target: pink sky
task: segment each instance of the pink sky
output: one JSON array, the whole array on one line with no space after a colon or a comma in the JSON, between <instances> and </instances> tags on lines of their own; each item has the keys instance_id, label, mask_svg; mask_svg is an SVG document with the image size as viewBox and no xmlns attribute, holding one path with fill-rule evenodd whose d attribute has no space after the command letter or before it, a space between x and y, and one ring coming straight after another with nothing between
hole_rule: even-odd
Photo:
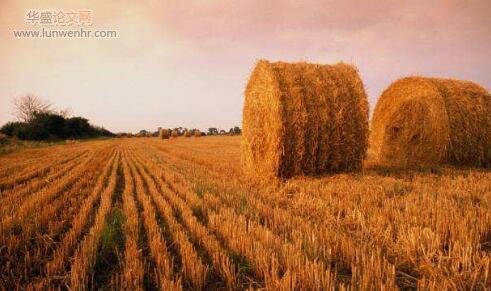
<instances>
[{"instance_id":1,"label":"pink sky","mask_svg":"<svg viewBox=\"0 0 491 291\"><path fill-rule=\"evenodd\" d=\"M239 1L197 0L156 1L112 1L0 0L0 124L15 118L11 114L11 99L22 94L33 93L49 100L60 108L70 107L74 114L89 118L93 124L102 125L115 132L178 126L204 128L213 126L227 129L241 123L243 92L249 74L257 59L327 63L343 61L355 64L359 69L367 90L372 109L381 91L397 78L415 74L473 80L489 89L491 85L491 3L486 1L380 1L376 4L359 1ZM93 9L93 24L89 29L105 29L118 31L117 39L14 39L12 31L16 29L39 29L23 21L28 9L82 9Z\"/></svg>"}]
</instances>

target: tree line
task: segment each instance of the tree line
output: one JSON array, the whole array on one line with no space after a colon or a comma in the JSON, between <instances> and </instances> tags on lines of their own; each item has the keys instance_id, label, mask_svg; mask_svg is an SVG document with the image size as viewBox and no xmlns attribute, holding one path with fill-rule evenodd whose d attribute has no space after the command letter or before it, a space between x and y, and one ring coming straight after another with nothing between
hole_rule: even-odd
<instances>
[{"instance_id":1,"label":"tree line","mask_svg":"<svg viewBox=\"0 0 491 291\"><path fill-rule=\"evenodd\" d=\"M52 105L33 95L27 95L14 100L15 115L19 121L8 122L0 128L0 132L10 137L14 137L23 140L48 140L77 139L114 136L114 134L105 128L91 125L87 119L83 117L69 117L69 110L54 110Z\"/></svg>"},{"instance_id":2,"label":"tree line","mask_svg":"<svg viewBox=\"0 0 491 291\"><path fill-rule=\"evenodd\" d=\"M167 128L163 128L171 132L175 132L178 136L182 136L189 132L193 137L197 131L203 136L222 135L240 135L242 132L241 128L237 126L229 129L228 131L214 127L208 128L206 132L203 132L198 129L191 129L183 127ZM155 137L159 136L159 132L160 128L156 131L141 130L135 134L123 132L115 134L120 137Z\"/></svg>"}]
</instances>

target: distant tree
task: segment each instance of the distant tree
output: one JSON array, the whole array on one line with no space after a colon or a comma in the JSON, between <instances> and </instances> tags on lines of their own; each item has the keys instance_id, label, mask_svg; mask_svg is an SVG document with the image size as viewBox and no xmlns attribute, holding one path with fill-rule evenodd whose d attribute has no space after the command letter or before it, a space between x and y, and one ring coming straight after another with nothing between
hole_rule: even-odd
<instances>
[{"instance_id":1,"label":"distant tree","mask_svg":"<svg viewBox=\"0 0 491 291\"><path fill-rule=\"evenodd\" d=\"M88 120L82 117L73 117L68 119L67 118L65 125L65 133L67 138L80 138L89 137L93 135L94 133L94 128L89 124Z\"/></svg>"},{"instance_id":2,"label":"distant tree","mask_svg":"<svg viewBox=\"0 0 491 291\"><path fill-rule=\"evenodd\" d=\"M8 136L12 137L16 137L20 139L27 139L28 124L24 122L16 121L18 122L9 122L2 126L0 130L0 132Z\"/></svg>"},{"instance_id":3,"label":"distant tree","mask_svg":"<svg viewBox=\"0 0 491 291\"><path fill-rule=\"evenodd\" d=\"M217 128L208 128L208 135L218 135L218 133L219 133Z\"/></svg>"},{"instance_id":4,"label":"distant tree","mask_svg":"<svg viewBox=\"0 0 491 291\"><path fill-rule=\"evenodd\" d=\"M240 135L241 133L241 128L237 126L236 125L233 129L233 133L237 135Z\"/></svg>"},{"instance_id":5,"label":"distant tree","mask_svg":"<svg viewBox=\"0 0 491 291\"><path fill-rule=\"evenodd\" d=\"M37 96L33 95L27 95L13 99L14 112L15 110L14 115L21 121L25 122L29 122L33 120L36 114L41 113L46 113L51 111L52 105L48 102L44 101Z\"/></svg>"},{"instance_id":6,"label":"distant tree","mask_svg":"<svg viewBox=\"0 0 491 291\"><path fill-rule=\"evenodd\" d=\"M171 132L173 131L177 133L178 136L181 136L183 133L183 128L181 127L177 127L173 129L172 128Z\"/></svg>"},{"instance_id":7,"label":"distant tree","mask_svg":"<svg viewBox=\"0 0 491 291\"><path fill-rule=\"evenodd\" d=\"M115 135L115 134L108 130L103 127L98 126L94 126L96 127L93 127L93 131L94 131L93 135L90 137L114 137Z\"/></svg>"},{"instance_id":8,"label":"distant tree","mask_svg":"<svg viewBox=\"0 0 491 291\"><path fill-rule=\"evenodd\" d=\"M50 112L45 112L43 113L36 113L30 122L9 122L0 128L0 132L12 137L16 137L23 140L51 140L85 138L106 136L109 137L115 135L102 127L91 126L87 119L80 117L65 118L58 113Z\"/></svg>"},{"instance_id":9,"label":"distant tree","mask_svg":"<svg viewBox=\"0 0 491 291\"><path fill-rule=\"evenodd\" d=\"M149 133L145 130L140 130L138 134L136 135L139 137L146 137L148 134Z\"/></svg>"},{"instance_id":10,"label":"distant tree","mask_svg":"<svg viewBox=\"0 0 491 291\"><path fill-rule=\"evenodd\" d=\"M36 140L49 140L64 139L66 138L66 134L65 130L66 122L65 118L60 115L47 112L42 113L36 113L33 119L29 122L28 127L28 135L27 139Z\"/></svg>"}]
</instances>

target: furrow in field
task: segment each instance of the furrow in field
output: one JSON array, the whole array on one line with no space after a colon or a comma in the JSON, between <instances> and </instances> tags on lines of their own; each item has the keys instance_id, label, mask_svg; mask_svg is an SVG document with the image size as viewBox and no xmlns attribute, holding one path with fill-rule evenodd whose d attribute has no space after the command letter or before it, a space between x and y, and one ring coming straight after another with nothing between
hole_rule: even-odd
<instances>
[{"instance_id":1,"label":"furrow in field","mask_svg":"<svg viewBox=\"0 0 491 291\"><path fill-rule=\"evenodd\" d=\"M182 180L180 185L176 185L176 176L171 177L167 172L167 169L162 169L161 173L163 178L167 181L173 190L188 198L188 202L192 207L200 209L208 215L210 226L231 245L229 246L242 254L254 263L260 274L270 286L282 286L285 284L290 284L302 286L308 286L312 288L332 288L335 284L335 277L330 270L324 263L310 260L302 251L301 246L290 243L277 236L270 230L266 227L256 222L236 213L234 209L220 204L207 204L206 200L198 198ZM260 251L264 254L266 258L275 258L277 261L261 261L261 259L254 256L255 251ZM244 223L244 228L241 233L239 228L233 228L234 221ZM218 223L219 221L231 223L229 229L225 223ZM263 246L258 246L254 244L256 242L263 242ZM283 273L283 277L279 278L275 276L279 273ZM232 233L240 238L231 236ZM276 259L272 254L277 253ZM218 207L214 211L212 207Z\"/></svg>"},{"instance_id":2,"label":"furrow in field","mask_svg":"<svg viewBox=\"0 0 491 291\"><path fill-rule=\"evenodd\" d=\"M58 180L53 182L51 185L32 195L27 198L21 203L13 214L3 217L0 223L0 235L4 235L17 226L22 226L23 221L31 215L31 214L36 212L35 210L43 206L43 204L52 200L65 191L85 174L89 165L90 167L90 162L95 162L99 156L103 154L103 151L98 151L91 154L90 158L74 168L72 170L69 174Z\"/></svg>"},{"instance_id":3,"label":"furrow in field","mask_svg":"<svg viewBox=\"0 0 491 291\"><path fill-rule=\"evenodd\" d=\"M23 184L2 192L2 198L0 198L0 216L7 216L13 213L26 196L32 195L51 184L62 178L66 175L79 164L83 163L92 157L89 152L88 152L65 164L53 167L47 175L34 178Z\"/></svg>"},{"instance_id":4,"label":"furrow in field","mask_svg":"<svg viewBox=\"0 0 491 291\"><path fill-rule=\"evenodd\" d=\"M68 153L68 157L65 155L60 155L54 159L52 158L48 160L49 162L40 163L42 166L39 166L40 164L35 164L31 167L28 168L23 171L19 172L14 175L10 175L1 179L0 180L0 193L15 186L37 177L41 177L46 175L50 173L53 167L59 167L73 160L78 158L86 152L84 151L82 152Z\"/></svg>"},{"instance_id":5,"label":"furrow in field","mask_svg":"<svg viewBox=\"0 0 491 291\"><path fill-rule=\"evenodd\" d=\"M124 241L123 224L124 220L123 207L123 193L125 185L124 174L121 165L121 156L116 176L116 186L112 196L112 205L107 215L103 229L100 243L97 252L95 264L91 270L92 275L87 290L119 290L122 288L120 284L120 276L123 266L122 255L124 251ZM124 148L120 147L122 156Z\"/></svg>"},{"instance_id":6,"label":"furrow in field","mask_svg":"<svg viewBox=\"0 0 491 291\"><path fill-rule=\"evenodd\" d=\"M142 176L147 186L149 192L160 213L163 217L170 229L173 238L176 242L182 259L182 267L184 275L192 284L193 288L201 290L203 289L208 278L208 267L202 260L200 256L190 240L186 231L183 226L179 223L175 217L172 209L159 192L154 181L150 179L139 163L135 161L136 168Z\"/></svg>"},{"instance_id":7,"label":"furrow in field","mask_svg":"<svg viewBox=\"0 0 491 291\"><path fill-rule=\"evenodd\" d=\"M30 150L25 150L4 156L0 157L0 179L4 179L4 178L19 174L29 168L35 167L60 159L60 157L65 157L70 154L85 151L91 148L86 146L68 147L59 146L57 147L52 147Z\"/></svg>"},{"instance_id":8,"label":"furrow in field","mask_svg":"<svg viewBox=\"0 0 491 291\"><path fill-rule=\"evenodd\" d=\"M90 195L86 198L81 206L77 215L71 223L71 227L64 237L55 251L51 260L46 265L45 270L48 280L49 277L62 275L66 269L69 256L72 254L77 243L83 232L87 227L87 223L91 221L90 217L94 210L94 206L97 204L101 197L101 193L106 185L106 181L111 173L113 168L117 166L115 165L116 159L116 153L114 153L107 162L101 175L97 179L97 181Z\"/></svg>"},{"instance_id":9,"label":"furrow in field","mask_svg":"<svg viewBox=\"0 0 491 291\"><path fill-rule=\"evenodd\" d=\"M98 159L93 162L87 170L87 174L70 186L61 196L30 215L23 223L20 228L5 234L2 239L5 247L1 250L0 263L3 274L10 273L4 271L10 268L11 274L12 282L28 282L28 280L37 281L33 279L44 274L43 267L47 257L51 256L58 242L62 239L63 235L68 229L70 223L76 215L82 202L89 194L91 189L95 184L95 180L100 172L99 167L101 167L105 159L105 155L101 155ZM10 267L16 267L14 270ZM14 264L11 262L19 262Z\"/></svg>"},{"instance_id":10,"label":"furrow in field","mask_svg":"<svg viewBox=\"0 0 491 291\"><path fill-rule=\"evenodd\" d=\"M51 230L64 228L70 222L56 219L56 214L67 215L68 213L65 208L72 205L76 205L81 202L85 194L88 194L88 187L95 182L95 176L100 169L96 168L102 164L110 152L101 152L91 158L91 163L85 168L86 174L81 176L68 185L54 197L43 203L37 204L21 218L17 211L10 215L17 219L10 229L5 228L1 240L7 240L14 237L27 238L40 230L45 230L47 226ZM45 195L52 195L48 191Z\"/></svg>"},{"instance_id":11,"label":"furrow in field","mask_svg":"<svg viewBox=\"0 0 491 291\"><path fill-rule=\"evenodd\" d=\"M206 227L200 223L184 200L179 197L158 179L160 170L151 163L139 156L138 161L140 168L144 174L144 178L148 184L155 183L158 189L172 206L175 214L184 225L192 237L198 247L203 248L206 253L208 261L210 261L213 271L225 285L229 289L234 289L238 287L238 283L239 273L238 268L229 257L229 251L225 250L214 235L210 233Z\"/></svg>"},{"instance_id":12,"label":"furrow in field","mask_svg":"<svg viewBox=\"0 0 491 291\"><path fill-rule=\"evenodd\" d=\"M151 195L161 214L164 218L169 227L178 246L182 259L182 266L184 274L191 282L194 288L199 289L203 289L208 279L210 279L208 270L209 268L203 261L202 257L198 252L202 247L201 245L197 245L201 248L197 250L193 245L188 235L188 231L184 228L175 216L172 208L159 191L154 181L143 168L137 160L135 163L143 178ZM235 278L231 278L235 272L227 259L225 254L215 254L221 258L220 263L229 265L221 265L227 269L228 280L234 285ZM226 282L226 278L222 276L223 281ZM221 285L227 285L223 283L215 282ZM178 213L178 217L182 216Z\"/></svg>"},{"instance_id":13,"label":"furrow in field","mask_svg":"<svg viewBox=\"0 0 491 291\"><path fill-rule=\"evenodd\" d=\"M87 234L86 234L75 253L71 267L70 278L70 288L73 290L85 290L89 283L91 272L96 262L96 257L107 215L108 215L111 209L113 195L116 189L117 177L117 173L119 166L120 158L120 154L118 153L109 178L108 184L102 193L101 197L101 201L94 220L94 223Z\"/></svg>"},{"instance_id":14,"label":"furrow in field","mask_svg":"<svg viewBox=\"0 0 491 291\"><path fill-rule=\"evenodd\" d=\"M225 172L228 176L232 176L236 179L241 179L243 177L241 168L236 166L241 162L236 160L236 157L241 155L237 150L227 151L220 148L220 155L216 155L217 148L213 150L208 146L204 149L198 147L193 149L191 145L184 147L179 147L172 145L172 147L160 144L149 144L148 146L153 149L162 152L167 156L171 156L173 159L183 161L206 169L215 175L218 174L223 176Z\"/></svg>"},{"instance_id":15,"label":"furrow in field","mask_svg":"<svg viewBox=\"0 0 491 291\"><path fill-rule=\"evenodd\" d=\"M215 225L210 223L210 215L214 215L215 211L211 209L207 209L207 205L202 203L198 197L191 193L177 193L194 209L200 209L200 213L205 213L206 217L202 217L203 221L217 236L230 249L241 258L244 258L243 266L247 268L252 268L255 276L262 281L267 289L279 288L282 281L278 267L278 259L276 253L269 248L266 248L261 241L256 240L245 233L237 233L237 229L232 225L219 224ZM165 176L164 169L161 169L161 179ZM226 219L224 222L230 221ZM195 203L190 202L195 200ZM203 205L203 208L199 205Z\"/></svg>"},{"instance_id":16,"label":"furrow in field","mask_svg":"<svg viewBox=\"0 0 491 291\"><path fill-rule=\"evenodd\" d=\"M167 246L160 226L157 220L157 214L150 198L145 193L144 185L142 180L135 168L132 161L129 159L124 161L124 165L126 173L130 172L135 184L136 198L142 210L143 223L145 230L145 234L147 238L151 256L155 265L155 281L157 289L170 290L182 290L182 285L180 276L173 273L173 265L174 263Z\"/></svg>"},{"instance_id":17,"label":"furrow in field","mask_svg":"<svg viewBox=\"0 0 491 291\"><path fill-rule=\"evenodd\" d=\"M280 208L267 206L260 200L254 195L238 195L238 193L231 191L220 191L204 184L195 190L205 197L203 200L209 203L211 209L219 210L224 205L233 210L243 214L247 220L267 229L286 243L290 243L296 247L298 252L308 262L316 262L320 256L313 256L304 249L306 245L310 246L311 239L316 239L316 243L311 246L317 247L321 238L326 237L319 234L330 234L329 239L332 239L332 234L336 235L336 232L323 232L323 228L311 223ZM165 162L172 161L172 165L168 165L163 173L168 175L164 177L171 183L169 184L176 192L180 189L190 197L189 204L198 209L202 208L202 200L197 198L187 180L178 171L168 172L168 169L188 162L176 160L173 156L166 155ZM345 262L350 262L350 260L346 260L341 263L343 274L350 273L350 264ZM324 268L328 268L332 262L330 259L332 249L327 247L328 260L324 260ZM344 242L348 242L351 244L343 244L343 249L347 250L354 246L349 238L345 238ZM381 264L388 275L392 274L391 267ZM197 165L192 163L193 173L193 177L196 173ZM324 278L331 278L331 274L326 274ZM387 279L389 286L393 280ZM319 252L313 251L314 255ZM269 204L274 204L271 200ZM157 157L156 159L162 161ZM332 279L325 279L329 281Z\"/></svg>"},{"instance_id":18,"label":"furrow in field","mask_svg":"<svg viewBox=\"0 0 491 291\"><path fill-rule=\"evenodd\" d=\"M123 226L125 246L124 251L124 260L121 281L121 287L126 290L143 290L144 286L144 271L145 271L141 253L139 249L138 243L140 239L140 220L138 210L134 196L135 189L134 182L126 161L128 153L125 151L123 155L123 169L124 181L123 202L124 224Z\"/></svg>"},{"instance_id":19,"label":"furrow in field","mask_svg":"<svg viewBox=\"0 0 491 291\"><path fill-rule=\"evenodd\" d=\"M254 219L264 225L272 227L276 234L285 239L292 240L298 238L297 233L298 229L318 229L309 217L305 217L305 213L294 212L275 200L276 196L264 194L248 186L246 182L228 181L223 179L221 175L209 168L199 169L199 166L186 160L176 159L176 156L164 154L165 160L157 155L152 155L157 162L163 162L169 170L173 169L170 177L178 183L191 184L187 188L191 191L198 191L201 195L205 195L209 198L212 196L218 199L218 204L223 203L236 209L250 219ZM183 175L192 175L193 179L187 180ZM219 180L222 185L214 182ZM242 185L248 189L242 189ZM190 186L194 183L193 187Z\"/></svg>"}]
</instances>

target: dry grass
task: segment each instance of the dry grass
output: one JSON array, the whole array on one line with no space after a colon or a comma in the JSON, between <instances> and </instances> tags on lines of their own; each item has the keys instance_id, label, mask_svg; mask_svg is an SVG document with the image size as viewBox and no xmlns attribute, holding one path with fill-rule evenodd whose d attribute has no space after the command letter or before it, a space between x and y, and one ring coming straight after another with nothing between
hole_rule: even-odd
<instances>
[{"instance_id":1,"label":"dry grass","mask_svg":"<svg viewBox=\"0 0 491 291\"><path fill-rule=\"evenodd\" d=\"M301 174L312 175L333 172L357 170L361 169L368 142L368 108L367 97L361 80L355 67L344 63L333 65L322 65L303 63L290 64L281 62L271 63L267 61L260 61L252 73L245 91L245 101L243 115L243 162L248 173L264 176L275 176L286 178Z\"/></svg>"},{"instance_id":2,"label":"dry grass","mask_svg":"<svg viewBox=\"0 0 491 291\"><path fill-rule=\"evenodd\" d=\"M376 155L381 163L399 166L432 166L446 163L456 165L475 166L480 167L491 166L491 96L488 91L476 84L466 81L416 77L409 77L397 81L384 91L376 107L373 118L371 141Z\"/></svg>"},{"instance_id":3,"label":"dry grass","mask_svg":"<svg viewBox=\"0 0 491 291\"><path fill-rule=\"evenodd\" d=\"M487 170L441 167L420 171L395 169L366 165L361 173L331 175L314 178L302 177L261 184L242 175L240 137L225 137L178 139L171 143L163 143L158 139L118 139L26 150L0 157L0 290L31 289L129 289L136 290L157 289L174 290L189 289L344 290L404 289L419 288L425 290L486 290L491 284L491 172ZM114 212L122 215L122 225L113 226ZM109 247L115 255L111 261L104 255Z\"/></svg>"}]
</instances>

